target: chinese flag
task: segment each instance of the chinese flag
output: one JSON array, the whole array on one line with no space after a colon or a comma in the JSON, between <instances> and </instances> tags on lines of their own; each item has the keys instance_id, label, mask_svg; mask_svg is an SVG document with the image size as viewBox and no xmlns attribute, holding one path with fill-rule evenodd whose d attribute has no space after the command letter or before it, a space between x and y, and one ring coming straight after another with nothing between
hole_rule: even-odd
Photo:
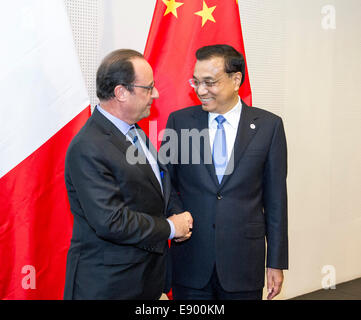
<instances>
[{"instance_id":1,"label":"chinese flag","mask_svg":"<svg viewBox=\"0 0 361 320\"><path fill-rule=\"evenodd\" d=\"M169 113L182 108L200 104L195 92L188 83L188 79L192 78L194 66L196 61L195 54L196 50L202 46L216 44L227 44L232 46L245 56L238 4L238 0L157 0L154 14L145 50L145 57L153 67L155 83L160 95L159 99L154 102L150 118L143 120L140 124L148 135L153 143L159 147L161 142L154 134L154 130L149 130L148 121L157 121L157 132L165 128ZM245 80L240 89L239 95L247 104L251 106L251 92L247 68L246 66Z\"/></svg>"},{"instance_id":2,"label":"chinese flag","mask_svg":"<svg viewBox=\"0 0 361 320\"><path fill-rule=\"evenodd\" d=\"M155 83L160 95L153 105L150 117L142 120L140 124L149 137L153 144L159 148L161 143L161 136L158 140L158 133L165 128L168 117L171 112L186 107L201 104L195 93L187 81L193 76L193 71L196 60L195 53L201 46L216 44L227 44L232 46L243 54L246 60L237 0L157 0L152 22L144 54L153 68ZM252 105L250 84L246 64L244 80L239 92L240 96L248 105ZM156 131L153 123L158 125ZM172 298L171 291L167 297ZM152 125L147 123L151 121Z\"/></svg>"}]
</instances>

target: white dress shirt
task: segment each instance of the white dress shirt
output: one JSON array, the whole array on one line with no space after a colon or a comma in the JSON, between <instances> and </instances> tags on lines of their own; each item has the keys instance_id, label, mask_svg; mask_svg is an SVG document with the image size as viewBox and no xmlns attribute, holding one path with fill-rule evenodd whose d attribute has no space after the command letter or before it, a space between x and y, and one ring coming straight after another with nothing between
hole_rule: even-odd
<instances>
[{"instance_id":1,"label":"white dress shirt","mask_svg":"<svg viewBox=\"0 0 361 320\"><path fill-rule=\"evenodd\" d=\"M227 120L223 124L226 136L227 151L228 161L229 161L232 153L235 141L242 109L242 104L240 99L238 96L238 102L231 110L226 113L221 115ZM211 151L213 155L213 145L218 123L215 118L221 114L209 112L208 119L208 123L210 143Z\"/></svg>"}]
</instances>

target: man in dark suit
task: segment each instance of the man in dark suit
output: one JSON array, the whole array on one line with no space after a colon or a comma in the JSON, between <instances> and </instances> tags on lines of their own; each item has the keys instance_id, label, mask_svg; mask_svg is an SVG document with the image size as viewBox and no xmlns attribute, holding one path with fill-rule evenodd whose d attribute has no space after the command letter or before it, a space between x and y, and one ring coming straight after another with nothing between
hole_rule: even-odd
<instances>
[{"instance_id":1,"label":"man in dark suit","mask_svg":"<svg viewBox=\"0 0 361 320\"><path fill-rule=\"evenodd\" d=\"M178 137L186 137L184 133L191 129L193 138L188 141L182 140L173 152L175 156L168 167L171 174L173 184L180 197L177 207L179 212L185 210L191 211L194 221L192 237L184 242L171 244L173 291L174 299L262 299L262 289L264 285L266 238L267 242L267 275L268 299L272 299L280 292L283 280L283 269L288 269L287 200L286 180L287 170L287 156L285 134L281 118L262 109L247 106L237 95L243 79L245 65L243 56L232 47L225 45L215 45L201 48L196 53L197 60L195 66L193 78L189 81L203 105L177 110L169 116L167 128L174 130ZM173 148L171 140L166 137L163 147ZM200 139L195 139L195 132L200 132ZM198 163L192 163L192 159L199 159Z\"/></svg>"},{"instance_id":2,"label":"man in dark suit","mask_svg":"<svg viewBox=\"0 0 361 320\"><path fill-rule=\"evenodd\" d=\"M71 209L74 216L73 233L67 259L64 299L157 299L161 296L165 281L165 254L167 250L167 240L174 237L184 240L191 236L192 216L187 212L171 216L167 221L165 213L170 195L170 181L167 169L156 161L157 155L149 141L136 122L148 116L153 99L159 98L158 91L154 86L153 73L151 67L141 54L132 50L117 50L105 57L97 71L97 93L100 103L95 109L91 117L70 144L66 158L65 178ZM133 162L136 157L143 161Z\"/></svg>"}]
</instances>

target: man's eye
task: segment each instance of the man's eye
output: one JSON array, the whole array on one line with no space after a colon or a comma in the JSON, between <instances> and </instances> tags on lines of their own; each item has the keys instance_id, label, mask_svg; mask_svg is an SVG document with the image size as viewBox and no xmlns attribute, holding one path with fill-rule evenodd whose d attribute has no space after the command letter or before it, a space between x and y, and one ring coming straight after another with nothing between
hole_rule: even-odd
<instances>
[{"instance_id":1,"label":"man's eye","mask_svg":"<svg viewBox=\"0 0 361 320\"><path fill-rule=\"evenodd\" d=\"M213 81L206 81L204 82L207 87L211 87L216 83Z\"/></svg>"}]
</instances>

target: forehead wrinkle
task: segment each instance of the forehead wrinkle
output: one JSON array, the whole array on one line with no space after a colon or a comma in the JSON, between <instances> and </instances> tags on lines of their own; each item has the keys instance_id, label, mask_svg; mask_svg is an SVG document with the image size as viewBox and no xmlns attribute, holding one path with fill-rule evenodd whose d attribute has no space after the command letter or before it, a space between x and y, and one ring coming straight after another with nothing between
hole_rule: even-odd
<instances>
[{"instance_id":1,"label":"forehead wrinkle","mask_svg":"<svg viewBox=\"0 0 361 320\"><path fill-rule=\"evenodd\" d=\"M197 75L202 76L201 79L203 80L210 79L214 79L221 75L220 74L224 72L224 67L222 61L214 58L212 59L198 62L197 61L198 65L196 65L195 71L192 77L198 80L198 79ZM204 76L201 75L204 74Z\"/></svg>"},{"instance_id":2,"label":"forehead wrinkle","mask_svg":"<svg viewBox=\"0 0 361 320\"><path fill-rule=\"evenodd\" d=\"M154 79L152 70L150 66L146 63L142 65L137 65L134 67L135 71L135 82L138 82L142 84L143 85L151 86L154 82ZM143 84L146 83L148 84Z\"/></svg>"}]
</instances>

